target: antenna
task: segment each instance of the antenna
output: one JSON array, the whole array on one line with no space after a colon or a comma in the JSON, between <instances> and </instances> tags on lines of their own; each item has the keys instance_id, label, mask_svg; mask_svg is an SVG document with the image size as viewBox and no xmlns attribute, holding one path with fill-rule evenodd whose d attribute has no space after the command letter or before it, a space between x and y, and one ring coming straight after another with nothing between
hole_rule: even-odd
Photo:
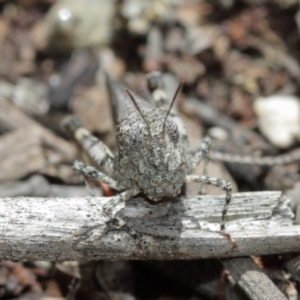
<instances>
[{"instance_id":1,"label":"antenna","mask_svg":"<svg viewBox=\"0 0 300 300\"><path fill-rule=\"evenodd\" d=\"M133 96L131 92L127 89L125 89L125 91L129 96L137 110L146 124L147 126L148 131L149 135L150 140L152 136L151 135L150 127L143 114L141 110Z\"/></svg>"},{"instance_id":2,"label":"antenna","mask_svg":"<svg viewBox=\"0 0 300 300\"><path fill-rule=\"evenodd\" d=\"M163 133L165 130L165 126L166 120L171 110L178 95L180 91L184 84L184 80L182 80L178 86L176 91L174 95L171 103L164 119L163 124Z\"/></svg>"}]
</instances>

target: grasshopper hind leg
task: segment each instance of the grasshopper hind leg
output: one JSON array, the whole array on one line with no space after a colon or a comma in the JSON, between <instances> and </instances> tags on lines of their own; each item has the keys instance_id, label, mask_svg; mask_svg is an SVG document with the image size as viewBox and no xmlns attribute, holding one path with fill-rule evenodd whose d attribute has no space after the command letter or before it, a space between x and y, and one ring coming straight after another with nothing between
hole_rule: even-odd
<instances>
[{"instance_id":1,"label":"grasshopper hind leg","mask_svg":"<svg viewBox=\"0 0 300 300\"><path fill-rule=\"evenodd\" d=\"M89 158L90 156L101 171L110 177L114 178L113 164L114 157L109 148L101 141L82 126L78 119L74 116L70 116L63 121L63 126L66 130L72 134L75 139L82 148Z\"/></svg>"}]
</instances>

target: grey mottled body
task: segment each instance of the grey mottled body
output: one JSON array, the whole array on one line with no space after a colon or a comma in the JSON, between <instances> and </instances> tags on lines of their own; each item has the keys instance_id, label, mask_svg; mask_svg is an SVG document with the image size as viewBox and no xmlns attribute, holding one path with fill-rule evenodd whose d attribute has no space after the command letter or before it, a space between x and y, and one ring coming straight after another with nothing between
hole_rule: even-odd
<instances>
[{"instance_id":1,"label":"grey mottled body","mask_svg":"<svg viewBox=\"0 0 300 300\"><path fill-rule=\"evenodd\" d=\"M108 85L111 96L114 117L117 129L117 145L115 158L105 144L85 130L73 117L65 123L73 133L76 139L96 162L99 170L78 161L74 163L74 169L83 174L104 182L121 193L111 198L103 208L108 216L115 218L118 211L123 207L125 201L141 192L153 201L158 201L166 197L173 197L179 194L184 183L193 181L213 185L224 190L226 194L224 207L221 220L221 230L226 237L231 238L225 231L225 222L227 209L231 198L231 183L224 180L206 176L190 175L198 165L201 159L205 158L209 150L211 142L208 137L204 138L197 152L192 156L189 150L188 138L183 124L180 118L172 111L168 114L167 100L161 85L159 72L153 72L148 76L149 87L157 107L153 106L138 96L131 93L126 94L123 87L116 83L108 80ZM119 224L123 226L124 222L119 219Z\"/></svg>"}]
</instances>

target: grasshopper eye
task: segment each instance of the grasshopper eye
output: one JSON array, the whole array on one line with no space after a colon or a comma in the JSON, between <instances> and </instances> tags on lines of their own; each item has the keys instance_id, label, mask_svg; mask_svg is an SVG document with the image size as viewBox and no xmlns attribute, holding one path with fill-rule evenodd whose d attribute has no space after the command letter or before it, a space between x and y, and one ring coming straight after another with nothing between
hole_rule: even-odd
<instances>
[{"instance_id":1,"label":"grasshopper eye","mask_svg":"<svg viewBox=\"0 0 300 300\"><path fill-rule=\"evenodd\" d=\"M167 121L166 126L166 130L168 134L173 142L177 142L179 138L179 133L178 126L173 122Z\"/></svg>"}]
</instances>

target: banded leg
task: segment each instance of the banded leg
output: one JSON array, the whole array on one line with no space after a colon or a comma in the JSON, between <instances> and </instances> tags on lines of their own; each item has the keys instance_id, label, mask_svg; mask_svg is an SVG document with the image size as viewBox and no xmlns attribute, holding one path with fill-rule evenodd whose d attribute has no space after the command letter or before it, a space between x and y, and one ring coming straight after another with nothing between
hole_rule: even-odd
<instances>
[{"instance_id":1,"label":"banded leg","mask_svg":"<svg viewBox=\"0 0 300 300\"><path fill-rule=\"evenodd\" d=\"M131 198L132 197L138 194L141 190L138 188L131 188L113 197L103 206L103 210L107 217L109 217L112 221L113 219L114 228L122 228L126 230L128 234L134 238L137 247L141 254L142 253L143 253L139 234L129 226L126 223L123 219L117 216L118 212L125 207L125 202Z\"/></svg>"},{"instance_id":2,"label":"banded leg","mask_svg":"<svg viewBox=\"0 0 300 300\"><path fill-rule=\"evenodd\" d=\"M196 168L199 164L201 160L202 159L207 157L208 160L208 153L210 149L211 145L211 141L210 137L207 136L206 135L201 143L199 148L195 154L194 157L192 161L191 168L188 173L192 173ZM206 168L207 166L207 162L205 167ZM206 172L206 170L203 171Z\"/></svg>"},{"instance_id":3,"label":"banded leg","mask_svg":"<svg viewBox=\"0 0 300 300\"><path fill-rule=\"evenodd\" d=\"M211 141L209 137L208 136L204 138L204 139L206 146L205 151L203 151L204 165L203 174L204 176L208 176L208 169L209 159L208 155L211 147ZM200 191L202 195L205 195L206 193L206 184L202 183L202 185Z\"/></svg>"},{"instance_id":4,"label":"banded leg","mask_svg":"<svg viewBox=\"0 0 300 300\"><path fill-rule=\"evenodd\" d=\"M226 232L225 227L227 210L230 203L232 190L231 185L232 184L228 181L212 177L195 175L189 175L185 177L185 182L199 182L204 183L208 185L212 185L221 189L225 191L226 193L225 202L222 213L220 228L220 230L225 237L232 243L233 247L237 247L236 242L231 238L230 234Z\"/></svg>"},{"instance_id":5,"label":"banded leg","mask_svg":"<svg viewBox=\"0 0 300 300\"><path fill-rule=\"evenodd\" d=\"M199 182L204 183L208 185L212 185L221 189L225 191L226 195L224 207L222 213L221 223L221 227L220 230L223 231L225 230L226 216L228 208L231 198L231 183L228 181L212 177L195 175L189 175L185 177L185 182Z\"/></svg>"},{"instance_id":6,"label":"banded leg","mask_svg":"<svg viewBox=\"0 0 300 300\"><path fill-rule=\"evenodd\" d=\"M125 202L140 192L140 188L131 188L111 198L103 207L103 211L108 218L114 222L114 228L124 228L135 240L138 248L141 252L141 247L138 234L132 229L127 225L125 221L117 216L118 212L125 207ZM83 175L99 180L107 184L114 189L119 190L123 190L117 184L115 180L106 175L95 168L87 165L83 162L75 161L73 166L75 170L79 172Z\"/></svg>"},{"instance_id":7,"label":"banded leg","mask_svg":"<svg viewBox=\"0 0 300 300\"><path fill-rule=\"evenodd\" d=\"M137 195L140 191L140 189L134 187L123 192L113 197L103 206L103 210L106 215L111 218L116 218L116 213L124 207L127 200L133 196ZM107 184L114 189L118 190L122 190L117 184L115 180L106 175L95 168L82 162L76 161L74 163L74 169L82 174L98 180L102 181Z\"/></svg>"},{"instance_id":8,"label":"banded leg","mask_svg":"<svg viewBox=\"0 0 300 300\"><path fill-rule=\"evenodd\" d=\"M109 148L101 141L93 135L86 129L82 127L79 121L75 116L71 116L63 122L63 126L73 135L76 140L83 148L94 161L96 162L100 169L102 171L110 177L114 177L113 166L113 161L114 157Z\"/></svg>"},{"instance_id":9,"label":"banded leg","mask_svg":"<svg viewBox=\"0 0 300 300\"><path fill-rule=\"evenodd\" d=\"M131 198L132 197L138 194L141 190L138 188L134 188L136 187L129 189L113 197L103 206L103 210L105 213L105 214L111 218L116 218L116 216L117 212L118 212L125 207L125 202Z\"/></svg>"},{"instance_id":10,"label":"banded leg","mask_svg":"<svg viewBox=\"0 0 300 300\"><path fill-rule=\"evenodd\" d=\"M88 176L94 179L96 179L105 183L111 187L112 188L118 191L123 190L123 188L119 186L115 180L103 173L98 170L92 166L90 166L82 162L76 160L73 165L74 170L75 170L84 176Z\"/></svg>"}]
</instances>

